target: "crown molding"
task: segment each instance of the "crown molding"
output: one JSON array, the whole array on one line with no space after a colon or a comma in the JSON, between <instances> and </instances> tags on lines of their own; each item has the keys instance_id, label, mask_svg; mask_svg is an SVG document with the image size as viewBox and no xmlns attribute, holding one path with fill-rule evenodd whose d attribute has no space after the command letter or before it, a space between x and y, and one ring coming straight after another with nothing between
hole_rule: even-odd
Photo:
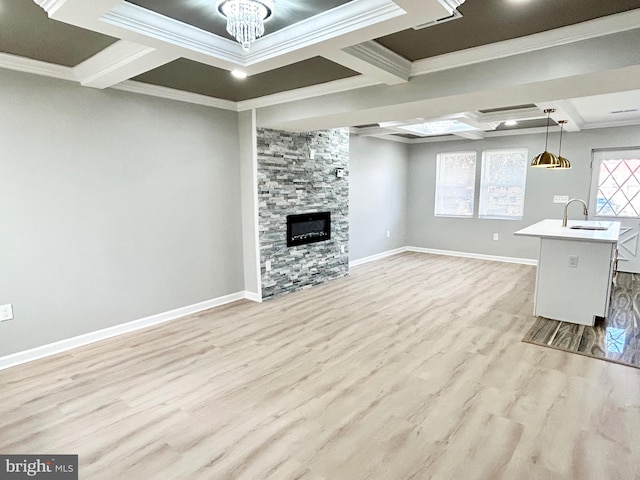
<instances>
[{"instance_id":1,"label":"crown molding","mask_svg":"<svg viewBox=\"0 0 640 480\"><path fill-rule=\"evenodd\" d=\"M375 80L361 75L353 77L301 88L248 100L237 102L155 85L129 80L109 86L113 89L205 106L238 112L321 96L326 94L342 92L380 84ZM53 64L4 53L0 53L0 68L12 70L69 81L78 82L78 78L73 68Z\"/></svg>"},{"instance_id":2,"label":"crown molding","mask_svg":"<svg viewBox=\"0 0 640 480\"><path fill-rule=\"evenodd\" d=\"M287 27L267 36L260 38L253 44L252 49L246 56L246 65L250 66L308 47L318 46L322 48L320 44L326 42L331 49L344 48L361 42L370 40L371 35L364 31L367 27L376 26L384 22L406 15L404 10L390 0L356 0ZM315 51L305 53L305 58L324 53Z\"/></svg>"},{"instance_id":3,"label":"crown molding","mask_svg":"<svg viewBox=\"0 0 640 480\"><path fill-rule=\"evenodd\" d=\"M638 28L640 24L640 9L610 16L527 36L463 50L416 61L412 64L411 76L417 76L507 57L568 44L630 30Z\"/></svg>"},{"instance_id":4,"label":"crown molding","mask_svg":"<svg viewBox=\"0 0 640 480\"><path fill-rule=\"evenodd\" d=\"M46 11L48 12L56 9L66 2L66 0L34 0L36 4L37 4Z\"/></svg>"},{"instance_id":5,"label":"crown molding","mask_svg":"<svg viewBox=\"0 0 640 480\"><path fill-rule=\"evenodd\" d=\"M386 84L393 85L408 82L411 71L411 62L375 41L368 41L357 45L323 55L326 58L365 75L371 76Z\"/></svg>"},{"instance_id":6,"label":"crown molding","mask_svg":"<svg viewBox=\"0 0 640 480\"><path fill-rule=\"evenodd\" d=\"M72 68L18 56L5 53L0 53L0 68L8 69L28 73L54 78L71 81L75 81L76 79Z\"/></svg>"},{"instance_id":7,"label":"crown molding","mask_svg":"<svg viewBox=\"0 0 640 480\"><path fill-rule=\"evenodd\" d=\"M344 79L327 82L322 84L305 87L243 101L238 102L238 111L243 111L267 107L281 104L289 102L303 100L325 95L353 90L380 84L379 81L361 75Z\"/></svg>"},{"instance_id":8,"label":"crown molding","mask_svg":"<svg viewBox=\"0 0 640 480\"><path fill-rule=\"evenodd\" d=\"M404 15L404 11L390 0L357 0L315 16L257 40L249 53L244 52L238 43L198 28L127 2L122 2L101 17L100 21L119 29L186 49L180 56L193 59L213 66L230 70L238 66L243 68L251 75L316 56L320 53L308 48L303 52L299 52L306 47L323 48L317 44L326 43L332 49L349 46L354 43L369 40L369 35L365 33L358 35L358 31ZM262 63L297 51L296 59L289 57L262 65ZM145 43L141 38L138 43Z\"/></svg>"},{"instance_id":9,"label":"crown molding","mask_svg":"<svg viewBox=\"0 0 640 480\"><path fill-rule=\"evenodd\" d=\"M237 65L245 65L245 55L240 45L235 42L190 25L127 2L123 2L102 16L100 20L113 26L183 48L218 59L218 63L209 60L208 64L230 69Z\"/></svg>"},{"instance_id":10,"label":"crown molding","mask_svg":"<svg viewBox=\"0 0 640 480\"><path fill-rule=\"evenodd\" d=\"M112 86L110 88L127 92L151 96L193 104L238 112L238 103L233 101L216 98L161 86L154 85L132 80L128 80Z\"/></svg>"},{"instance_id":11,"label":"crown molding","mask_svg":"<svg viewBox=\"0 0 640 480\"><path fill-rule=\"evenodd\" d=\"M174 60L178 57L164 50L160 50L124 40L120 40L75 67L74 72L81 85L96 88L106 88Z\"/></svg>"}]
</instances>

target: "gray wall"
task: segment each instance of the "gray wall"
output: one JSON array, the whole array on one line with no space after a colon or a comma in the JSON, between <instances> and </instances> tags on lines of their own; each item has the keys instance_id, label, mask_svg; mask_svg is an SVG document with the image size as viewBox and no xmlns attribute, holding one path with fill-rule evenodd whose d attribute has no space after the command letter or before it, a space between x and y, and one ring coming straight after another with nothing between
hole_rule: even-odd
<instances>
[{"instance_id":1,"label":"gray wall","mask_svg":"<svg viewBox=\"0 0 640 480\"><path fill-rule=\"evenodd\" d=\"M55 80L0 69L0 179L0 304L13 303L15 319L0 324L0 356L243 290L243 277L237 113L109 90L99 91Z\"/></svg>"},{"instance_id":2,"label":"gray wall","mask_svg":"<svg viewBox=\"0 0 640 480\"><path fill-rule=\"evenodd\" d=\"M405 225L408 154L408 145L369 137L352 136L350 138L350 173L349 216L351 232L349 242L349 257L351 261L356 260L407 245L405 235ZM386 231L390 231L390 238L386 237Z\"/></svg>"},{"instance_id":3,"label":"gray wall","mask_svg":"<svg viewBox=\"0 0 640 480\"><path fill-rule=\"evenodd\" d=\"M562 155L572 162L572 170L555 171L528 168L524 217L521 221L500 220L443 218L434 216L434 195L437 153L465 150L477 150L479 170L482 149L514 147L527 147L531 158L545 149L545 134L489 138L485 140L416 144L411 146L409 156L407 229L407 244L411 246L513 257L535 259L538 254L538 240L513 236L513 232L545 218L561 218L564 205L552 203L554 194L580 198L588 200L591 174L590 166L592 149L640 145L640 126L590 130L564 134ZM555 132L549 136L549 150L557 149L559 135ZM570 212L570 218L581 218L581 209L574 205ZM496 241L491 240L493 233L498 233L500 239Z\"/></svg>"}]
</instances>

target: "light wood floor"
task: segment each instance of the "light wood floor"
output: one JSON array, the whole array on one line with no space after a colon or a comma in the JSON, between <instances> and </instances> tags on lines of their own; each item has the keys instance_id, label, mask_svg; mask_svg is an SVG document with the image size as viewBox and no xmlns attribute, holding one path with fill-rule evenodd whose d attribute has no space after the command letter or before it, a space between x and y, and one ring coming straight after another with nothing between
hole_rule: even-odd
<instances>
[{"instance_id":1,"label":"light wood floor","mask_svg":"<svg viewBox=\"0 0 640 480\"><path fill-rule=\"evenodd\" d=\"M621 480L640 478L640 370L520 342L534 320L531 315L535 267L408 253L354 268L348 277L261 304L242 302L0 372L0 453L79 453L81 479L311 479L316 480L399 479L537 479Z\"/></svg>"}]
</instances>

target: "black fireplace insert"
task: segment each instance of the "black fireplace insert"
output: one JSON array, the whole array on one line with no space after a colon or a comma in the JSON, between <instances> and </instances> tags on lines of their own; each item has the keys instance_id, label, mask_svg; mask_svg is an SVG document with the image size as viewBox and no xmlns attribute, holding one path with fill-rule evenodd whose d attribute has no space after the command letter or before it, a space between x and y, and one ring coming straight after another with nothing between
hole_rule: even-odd
<instances>
[{"instance_id":1,"label":"black fireplace insert","mask_svg":"<svg viewBox=\"0 0 640 480\"><path fill-rule=\"evenodd\" d=\"M319 212L317 213L311 213L292 215L287 215L287 245L288 247L329 240L331 235L331 212Z\"/></svg>"}]
</instances>

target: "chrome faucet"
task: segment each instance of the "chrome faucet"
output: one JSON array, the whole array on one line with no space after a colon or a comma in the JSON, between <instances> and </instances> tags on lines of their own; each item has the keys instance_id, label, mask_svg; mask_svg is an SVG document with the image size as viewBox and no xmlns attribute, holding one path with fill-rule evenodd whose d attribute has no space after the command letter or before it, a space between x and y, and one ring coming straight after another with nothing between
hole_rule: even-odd
<instances>
[{"instance_id":1,"label":"chrome faucet","mask_svg":"<svg viewBox=\"0 0 640 480\"><path fill-rule=\"evenodd\" d=\"M583 206L583 212L585 216L585 220L589 219L588 218L588 209L587 205L584 200L578 199L571 199L565 204L564 211L564 212L562 224L563 227L566 227L568 222L567 215L568 206L573 202L581 202Z\"/></svg>"}]
</instances>

